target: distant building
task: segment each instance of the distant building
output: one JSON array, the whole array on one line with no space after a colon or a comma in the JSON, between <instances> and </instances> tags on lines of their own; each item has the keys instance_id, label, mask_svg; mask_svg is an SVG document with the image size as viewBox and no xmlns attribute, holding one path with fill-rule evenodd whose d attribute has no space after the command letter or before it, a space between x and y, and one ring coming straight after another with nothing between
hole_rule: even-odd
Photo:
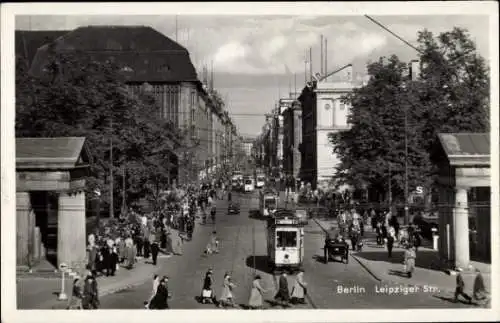
<instances>
[{"instance_id":1,"label":"distant building","mask_svg":"<svg viewBox=\"0 0 500 323\"><path fill-rule=\"evenodd\" d=\"M244 152L247 157L251 157L252 156L252 152L254 140L253 138L243 138L242 143Z\"/></svg>"},{"instance_id":2,"label":"distant building","mask_svg":"<svg viewBox=\"0 0 500 323\"><path fill-rule=\"evenodd\" d=\"M282 111L283 119L283 171L288 176L292 176L297 180L301 179L300 178L301 153L299 148L302 141L302 113L300 103L293 99L290 107Z\"/></svg>"}]
</instances>

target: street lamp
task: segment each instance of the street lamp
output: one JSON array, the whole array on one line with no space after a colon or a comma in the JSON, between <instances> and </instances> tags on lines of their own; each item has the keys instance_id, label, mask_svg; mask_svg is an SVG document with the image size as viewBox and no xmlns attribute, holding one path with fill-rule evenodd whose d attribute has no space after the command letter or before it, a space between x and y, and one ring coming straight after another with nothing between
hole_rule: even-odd
<instances>
[{"instance_id":1,"label":"street lamp","mask_svg":"<svg viewBox=\"0 0 500 323\"><path fill-rule=\"evenodd\" d=\"M404 201L405 219L405 225L409 225L409 210L408 201L409 197L408 176L408 112L407 105L405 105L404 110L404 135L405 143L405 180L404 195L405 203ZM406 89L406 84L403 82L400 87L403 91L403 93Z\"/></svg>"}]
</instances>

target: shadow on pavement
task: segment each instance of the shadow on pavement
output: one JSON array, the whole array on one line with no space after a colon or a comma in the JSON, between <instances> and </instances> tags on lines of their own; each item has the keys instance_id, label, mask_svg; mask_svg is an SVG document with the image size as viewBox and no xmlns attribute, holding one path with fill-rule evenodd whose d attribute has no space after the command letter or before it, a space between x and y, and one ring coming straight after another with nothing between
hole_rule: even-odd
<instances>
[{"instance_id":1,"label":"shadow on pavement","mask_svg":"<svg viewBox=\"0 0 500 323\"><path fill-rule=\"evenodd\" d=\"M255 209L251 209L253 210L249 210L249 218L253 219L262 220L266 220L267 218L261 215L260 211Z\"/></svg>"},{"instance_id":2,"label":"shadow on pavement","mask_svg":"<svg viewBox=\"0 0 500 323\"><path fill-rule=\"evenodd\" d=\"M439 295L433 295L433 297L438 299L452 303L455 303L454 298L455 297L447 297ZM468 302L460 300L457 301L463 304L472 305Z\"/></svg>"},{"instance_id":3,"label":"shadow on pavement","mask_svg":"<svg viewBox=\"0 0 500 323\"><path fill-rule=\"evenodd\" d=\"M273 273L272 269L268 261L268 257L263 255L256 255L255 258L255 269L259 271L271 274ZM252 268L254 268L254 256L248 256L246 259L246 266Z\"/></svg>"},{"instance_id":4,"label":"shadow on pavement","mask_svg":"<svg viewBox=\"0 0 500 323\"><path fill-rule=\"evenodd\" d=\"M401 277L408 278L408 274L405 272L398 270L390 270L389 273L389 275L397 276Z\"/></svg>"},{"instance_id":5,"label":"shadow on pavement","mask_svg":"<svg viewBox=\"0 0 500 323\"><path fill-rule=\"evenodd\" d=\"M392 252L392 257L390 258L388 257L387 252L375 251L366 251L358 252L355 256L371 261L382 261L391 263L396 264L401 264L404 259L404 251L397 250ZM440 263L439 258L437 252L433 251L418 251L417 253L416 262L415 266L420 268L434 270L440 270Z\"/></svg>"},{"instance_id":6,"label":"shadow on pavement","mask_svg":"<svg viewBox=\"0 0 500 323\"><path fill-rule=\"evenodd\" d=\"M315 255L311 258L320 263L326 264L325 263L325 257L322 255Z\"/></svg>"}]
</instances>

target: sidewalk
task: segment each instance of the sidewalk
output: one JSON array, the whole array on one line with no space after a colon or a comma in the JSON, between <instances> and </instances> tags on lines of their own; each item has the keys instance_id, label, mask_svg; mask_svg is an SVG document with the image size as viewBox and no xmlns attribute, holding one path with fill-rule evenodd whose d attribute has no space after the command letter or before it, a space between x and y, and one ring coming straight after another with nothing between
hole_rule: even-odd
<instances>
[{"instance_id":1,"label":"sidewalk","mask_svg":"<svg viewBox=\"0 0 500 323\"><path fill-rule=\"evenodd\" d=\"M24 276L19 276L16 278L17 286L17 302L19 309L65 309L69 301L58 301L57 298L61 290L61 278L49 278L33 276L34 277ZM99 295L100 297L139 285L151 279L154 273L161 268L161 262L167 258L160 256L158 260L159 264L153 267L147 260L140 258L133 269L129 270L122 267L117 271L115 276L102 276L97 278L99 289ZM65 285L65 292L69 299L71 296L73 278L66 276Z\"/></svg>"},{"instance_id":2,"label":"sidewalk","mask_svg":"<svg viewBox=\"0 0 500 323\"><path fill-rule=\"evenodd\" d=\"M377 280L383 283L393 283L416 286L430 290L434 290L436 294L440 294L448 298L453 297L456 284L456 278L440 270L440 262L438 252L427 247L419 247L417 254L416 265L412 278L407 278L404 272L404 250L398 246L393 248L392 258L388 258L387 249L383 246L376 245L376 237L369 226L365 226L364 243L362 252L351 252L350 256L355 259L359 264ZM471 262L474 267L480 269L483 275L485 285L487 290L491 293L491 266L483 263ZM314 220L324 231L337 226L336 220L326 220L315 218ZM475 277L475 273L464 273L463 276L465 284L465 289L469 294L472 289Z\"/></svg>"}]
</instances>

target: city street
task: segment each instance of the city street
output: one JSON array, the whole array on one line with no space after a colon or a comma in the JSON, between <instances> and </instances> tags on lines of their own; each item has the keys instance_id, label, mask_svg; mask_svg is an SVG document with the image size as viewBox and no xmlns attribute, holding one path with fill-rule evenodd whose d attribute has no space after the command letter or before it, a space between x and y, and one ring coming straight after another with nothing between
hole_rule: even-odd
<instances>
[{"instance_id":1,"label":"city street","mask_svg":"<svg viewBox=\"0 0 500 323\"><path fill-rule=\"evenodd\" d=\"M238 285L235 291L235 301L243 309L248 300L253 273L253 240L255 244L255 260L257 273L261 275L263 287L268 290L265 296L268 308L281 309L281 305L274 308L272 300L276 292L277 279L268 273L265 261L266 253L266 242L265 221L249 216L252 211L258 208L257 192L252 194L239 194L241 203L241 213L237 215L226 215L227 201L219 201L216 225L210 224L204 225L198 224L192 241L184 244L184 256L175 256L161 263L157 274L170 276L169 289L173 296L169 304L172 309L211 309L215 305L198 303L196 298L200 295L203 277L208 268L213 268L217 295L221 293L223 276L226 271L233 271L233 281ZM433 293L421 291L406 295L397 292L392 295L376 292L377 287L379 291L385 286L373 278L352 257L347 265L336 261L324 264L322 260L323 232L314 221L310 221L305 230L305 257L304 261L305 279L308 284L308 301L306 305L293 306L296 308L344 309L377 308L436 308L467 307L461 303L456 304L434 297ZM152 282L148 282L140 286L103 297L101 303L103 309L141 309L145 300L151 295ZM203 250L209 239L210 233L215 229L221 242L220 254L208 256L203 255ZM351 294L337 293L338 286L351 289ZM289 277L290 291L293 285L293 276Z\"/></svg>"}]
</instances>

